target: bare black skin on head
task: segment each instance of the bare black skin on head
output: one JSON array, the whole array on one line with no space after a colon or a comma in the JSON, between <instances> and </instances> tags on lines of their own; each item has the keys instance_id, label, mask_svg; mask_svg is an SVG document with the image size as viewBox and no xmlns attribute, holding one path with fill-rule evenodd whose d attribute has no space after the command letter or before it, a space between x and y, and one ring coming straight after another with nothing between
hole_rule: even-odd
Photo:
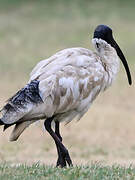
<instances>
[{"instance_id":1,"label":"bare black skin on head","mask_svg":"<svg viewBox=\"0 0 135 180\"><path fill-rule=\"evenodd\" d=\"M96 38L101 39L105 41L112 46L116 50L117 54L121 60L125 68L127 75L129 84L131 85L132 84L132 80L130 71L128 65L128 64L124 55L122 51L114 39L112 33L112 29L109 27L105 25L98 25L94 32L94 37L92 38Z\"/></svg>"}]
</instances>

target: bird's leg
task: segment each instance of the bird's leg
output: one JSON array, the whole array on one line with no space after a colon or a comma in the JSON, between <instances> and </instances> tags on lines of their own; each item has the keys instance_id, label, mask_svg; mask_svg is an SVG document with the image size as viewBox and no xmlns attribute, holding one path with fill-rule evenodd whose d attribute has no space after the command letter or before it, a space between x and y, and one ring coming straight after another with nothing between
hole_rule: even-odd
<instances>
[{"instance_id":1,"label":"bird's leg","mask_svg":"<svg viewBox=\"0 0 135 180\"><path fill-rule=\"evenodd\" d=\"M61 162L65 168L66 165L66 161L65 158L63 158L61 150L59 147L59 146L56 141L55 142L57 149L58 155L58 159L56 165L56 167L60 166ZM62 138L60 134L59 126L59 122L57 120L55 123L55 132L61 142L62 142Z\"/></svg>"},{"instance_id":2,"label":"bird's leg","mask_svg":"<svg viewBox=\"0 0 135 180\"><path fill-rule=\"evenodd\" d=\"M56 134L52 129L51 127L51 123L53 119L53 117L51 118L46 119L44 123L45 127L45 128L52 137L57 144L58 148L59 150L60 148L60 153L62 158L66 160L65 161L69 164L67 165L72 166L72 162L70 157L68 151L62 143L59 138ZM64 167L65 165L65 163L60 161L59 162L61 167Z\"/></svg>"}]
</instances>

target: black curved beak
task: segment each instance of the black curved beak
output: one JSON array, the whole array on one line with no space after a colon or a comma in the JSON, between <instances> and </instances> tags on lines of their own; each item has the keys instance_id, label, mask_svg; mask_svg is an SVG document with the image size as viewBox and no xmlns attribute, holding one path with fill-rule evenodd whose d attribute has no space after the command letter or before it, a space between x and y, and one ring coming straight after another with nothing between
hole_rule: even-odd
<instances>
[{"instance_id":1,"label":"black curved beak","mask_svg":"<svg viewBox=\"0 0 135 180\"><path fill-rule=\"evenodd\" d=\"M130 71L128 65L128 64L124 55L122 51L114 39L112 37L112 40L110 42L111 46L114 47L117 53L117 54L121 60L123 64L126 71L129 84L130 86L132 84L132 80Z\"/></svg>"}]
</instances>

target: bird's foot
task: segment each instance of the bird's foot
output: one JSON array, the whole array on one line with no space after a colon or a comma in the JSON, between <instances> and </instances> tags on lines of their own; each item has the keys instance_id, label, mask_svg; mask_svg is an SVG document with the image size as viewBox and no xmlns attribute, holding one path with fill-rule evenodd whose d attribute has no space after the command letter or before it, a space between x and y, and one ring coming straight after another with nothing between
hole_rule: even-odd
<instances>
[{"instance_id":1,"label":"bird's foot","mask_svg":"<svg viewBox=\"0 0 135 180\"><path fill-rule=\"evenodd\" d=\"M65 160L62 156L58 158L56 165L56 167L62 167L60 168L66 167L66 161Z\"/></svg>"},{"instance_id":2,"label":"bird's foot","mask_svg":"<svg viewBox=\"0 0 135 180\"><path fill-rule=\"evenodd\" d=\"M61 167L62 168L67 166L68 163L69 167L72 167L73 166L72 161L69 154L67 150L63 152L61 152L61 154L58 158L57 162L56 167Z\"/></svg>"}]
</instances>

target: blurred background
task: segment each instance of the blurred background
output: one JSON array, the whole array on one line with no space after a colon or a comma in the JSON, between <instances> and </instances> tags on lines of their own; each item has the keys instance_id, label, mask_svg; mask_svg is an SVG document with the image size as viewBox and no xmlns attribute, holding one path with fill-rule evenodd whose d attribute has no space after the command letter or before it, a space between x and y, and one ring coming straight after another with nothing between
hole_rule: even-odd
<instances>
[{"instance_id":1,"label":"blurred background","mask_svg":"<svg viewBox=\"0 0 135 180\"><path fill-rule=\"evenodd\" d=\"M91 41L95 27L100 24L105 24L110 26L113 30L114 36L124 53L129 64L132 74L133 80L135 76L135 0L115 0L111 1L105 0L20 0L0 0L0 109L7 99L26 84L29 79L29 74L37 62L50 56L62 49L70 47L82 47L94 50L92 46ZM63 141L69 150L74 164L87 164L93 161L100 161L111 164L114 163L135 163L135 100L134 79L132 87L129 86L123 66L121 65L120 71L115 82L111 88L97 98L92 107L79 122L74 121L66 126L61 125L61 130L64 141ZM56 157L56 148L52 139L44 129L42 122L30 126L22 135L17 142L9 142L9 137L12 127L3 133L0 127L0 160L16 163L24 162L29 163L37 162L37 161L55 165Z\"/></svg>"}]
</instances>

